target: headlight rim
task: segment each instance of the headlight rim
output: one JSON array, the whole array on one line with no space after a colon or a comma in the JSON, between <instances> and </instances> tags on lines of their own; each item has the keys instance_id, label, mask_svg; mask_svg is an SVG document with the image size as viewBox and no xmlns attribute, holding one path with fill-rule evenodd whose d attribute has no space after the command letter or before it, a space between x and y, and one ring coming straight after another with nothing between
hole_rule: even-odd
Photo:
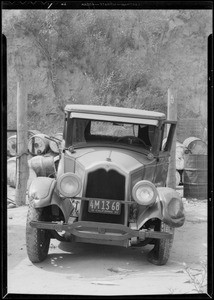
<instances>
[{"instance_id":1,"label":"headlight rim","mask_svg":"<svg viewBox=\"0 0 214 300\"><path fill-rule=\"evenodd\" d=\"M80 177L76 174L71 172L67 172L61 175L60 176L57 180L57 188L61 196L62 195L64 197L68 198L72 198L79 194L81 190L82 186L82 183ZM70 194L72 193L67 193L61 188L61 184L64 178L69 177L69 176L76 179L78 184L78 187L76 191L74 192L76 193Z\"/></svg>"},{"instance_id":2,"label":"headlight rim","mask_svg":"<svg viewBox=\"0 0 214 300\"><path fill-rule=\"evenodd\" d=\"M133 186L132 191L132 196L135 201L136 202L140 205L147 206L151 206L155 203L158 196L158 192L155 186L151 181L145 180L141 180L139 181ZM137 198L136 193L140 186L143 186L141 185L146 185L151 187L153 191L154 195L153 195L152 199L147 202L143 203Z\"/></svg>"}]
</instances>

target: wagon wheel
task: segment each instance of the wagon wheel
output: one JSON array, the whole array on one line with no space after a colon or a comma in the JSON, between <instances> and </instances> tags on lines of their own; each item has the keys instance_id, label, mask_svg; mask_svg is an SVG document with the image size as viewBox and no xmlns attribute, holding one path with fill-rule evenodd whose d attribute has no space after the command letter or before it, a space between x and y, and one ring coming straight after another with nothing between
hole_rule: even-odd
<instances>
[{"instance_id":1,"label":"wagon wheel","mask_svg":"<svg viewBox=\"0 0 214 300\"><path fill-rule=\"evenodd\" d=\"M166 264L168 260L170 255L170 251L172 247L174 235L174 228L171 227L166 224L162 221L159 221L155 228L155 231L163 232L172 234L172 237L167 239L156 239L154 248L149 252L148 257L148 261L156 265L162 265Z\"/></svg>"}]
</instances>

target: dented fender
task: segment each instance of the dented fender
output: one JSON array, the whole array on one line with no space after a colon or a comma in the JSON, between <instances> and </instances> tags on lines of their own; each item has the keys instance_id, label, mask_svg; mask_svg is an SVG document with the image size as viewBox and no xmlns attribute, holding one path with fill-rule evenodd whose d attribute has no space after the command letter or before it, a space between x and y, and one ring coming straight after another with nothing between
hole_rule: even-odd
<instances>
[{"instance_id":1,"label":"dented fender","mask_svg":"<svg viewBox=\"0 0 214 300\"><path fill-rule=\"evenodd\" d=\"M155 204L150 207L147 207L143 209L140 209L137 221L137 228L140 229L149 219L156 218L161 220L165 223L172 227L181 227L184 223L185 219L183 203L181 198L179 194L174 190L172 188L164 187L159 187L158 189L157 187L158 195L157 200ZM179 206L177 210L178 211L177 215L172 216L169 212L169 205L171 201L176 201Z\"/></svg>"},{"instance_id":2,"label":"dented fender","mask_svg":"<svg viewBox=\"0 0 214 300\"><path fill-rule=\"evenodd\" d=\"M29 201L33 201L35 207L44 207L50 205L51 199L54 189L56 185L56 181L54 178L44 177L37 177L32 181L28 192L29 200Z\"/></svg>"},{"instance_id":3,"label":"dented fender","mask_svg":"<svg viewBox=\"0 0 214 300\"><path fill-rule=\"evenodd\" d=\"M68 198L64 199L61 198L56 191L55 186L56 188L56 181L54 178L44 177L38 177L33 180L31 184L28 192L29 202L33 203L34 207L37 208L42 208L51 205L56 205L61 209L64 216L66 223L68 219L71 211L73 210L73 206L71 202Z\"/></svg>"},{"instance_id":4,"label":"dented fender","mask_svg":"<svg viewBox=\"0 0 214 300\"><path fill-rule=\"evenodd\" d=\"M163 221L167 224L172 227L181 227L184 223L185 219L183 202L178 192L177 193L174 189L167 187L161 187L157 188L159 196L159 200L161 204L162 208L162 211ZM174 215L170 214L170 205L172 205L176 203L176 211L177 211L176 215Z\"/></svg>"}]
</instances>

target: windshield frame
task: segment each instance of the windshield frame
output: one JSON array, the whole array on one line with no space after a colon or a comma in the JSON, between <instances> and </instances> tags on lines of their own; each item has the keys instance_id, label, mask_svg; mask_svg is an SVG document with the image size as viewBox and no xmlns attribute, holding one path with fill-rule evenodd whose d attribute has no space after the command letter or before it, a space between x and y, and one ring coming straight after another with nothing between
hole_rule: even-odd
<instances>
[{"instance_id":1,"label":"windshield frame","mask_svg":"<svg viewBox=\"0 0 214 300\"><path fill-rule=\"evenodd\" d=\"M160 147L157 145L157 141L160 141L160 137L161 133L160 130L160 126L157 126L153 125L154 127L154 138L153 136L154 141L152 145L152 142L151 145L147 150L145 147L141 147L138 145L110 142L101 141L91 142L77 142L74 144L72 137L74 136L74 132L75 128L73 125L73 120L78 119L86 120L84 119L79 117L77 118L70 115L71 116L67 116L66 125L65 144L65 148L72 147L75 149L93 147L113 147L118 148L127 149L138 152L141 152L145 154L152 153L156 156ZM137 125L150 125L143 122L142 122L135 124L129 122L128 117L126 122L117 121L117 123ZM100 115L100 118L94 118L86 119L89 121L109 122L113 123L110 121L102 120Z\"/></svg>"}]
</instances>

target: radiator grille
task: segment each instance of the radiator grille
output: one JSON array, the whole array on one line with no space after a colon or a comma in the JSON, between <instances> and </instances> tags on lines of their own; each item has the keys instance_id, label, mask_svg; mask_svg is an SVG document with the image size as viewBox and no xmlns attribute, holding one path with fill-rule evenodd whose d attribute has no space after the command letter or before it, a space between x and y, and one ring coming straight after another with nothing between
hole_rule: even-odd
<instances>
[{"instance_id":1,"label":"radiator grille","mask_svg":"<svg viewBox=\"0 0 214 300\"><path fill-rule=\"evenodd\" d=\"M95 171L88 174L87 184L85 197L98 198L116 200L125 200L125 177L116 171L114 170L107 171L103 169L99 169ZM88 213L88 205L89 205L88 201L83 201L82 206L83 204L82 213L82 217L81 219L86 221L103 222L109 223L124 224L124 206L125 205L121 204L121 215L114 215L94 213Z\"/></svg>"}]
</instances>

